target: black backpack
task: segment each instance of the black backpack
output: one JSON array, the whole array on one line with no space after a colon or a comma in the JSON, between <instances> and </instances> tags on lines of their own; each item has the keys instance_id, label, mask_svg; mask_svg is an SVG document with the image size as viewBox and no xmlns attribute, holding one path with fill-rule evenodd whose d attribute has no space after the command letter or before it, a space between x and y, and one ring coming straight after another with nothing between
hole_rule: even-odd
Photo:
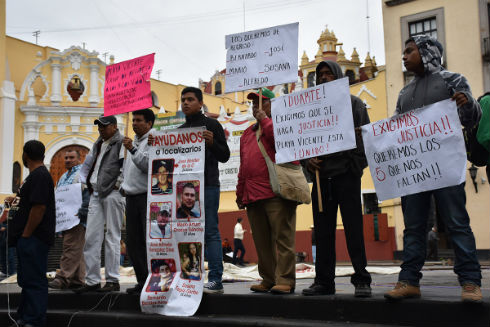
<instances>
[{"instance_id":1,"label":"black backpack","mask_svg":"<svg viewBox=\"0 0 490 327\"><path fill-rule=\"evenodd\" d=\"M476 166L481 167L486 166L488 162L490 154L477 140L477 134L479 122L470 128L463 128L463 132L467 154L468 161L469 161ZM479 97L477 101L479 103L481 98L487 95L490 95L490 92L488 92L483 95Z\"/></svg>"}]
</instances>

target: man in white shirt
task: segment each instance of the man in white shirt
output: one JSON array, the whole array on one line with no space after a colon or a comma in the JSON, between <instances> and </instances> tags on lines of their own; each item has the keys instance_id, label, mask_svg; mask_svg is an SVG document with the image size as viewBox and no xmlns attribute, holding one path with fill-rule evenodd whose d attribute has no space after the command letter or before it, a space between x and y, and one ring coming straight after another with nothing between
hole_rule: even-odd
<instances>
[{"instance_id":1,"label":"man in white shirt","mask_svg":"<svg viewBox=\"0 0 490 327\"><path fill-rule=\"evenodd\" d=\"M128 137L123 138L123 145L127 150L127 155L124 167L124 180L121 187L121 191L126 197L126 241L128 254L134 269L137 281L136 285L126 290L127 294L140 294L144 284L148 276L148 267L146 249L146 228L147 206L148 178L149 147L147 139L152 130L155 119L154 112L150 109L143 109L132 112L132 127L135 134L134 140Z\"/></svg>"},{"instance_id":2,"label":"man in white shirt","mask_svg":"<svg viewBox=\"0 0 490 327\"><path fill-rule=\"evenodd\" d=\"M238 259L238 265L242 265L244 264L243 259L245 253L245 249L243 244L243 240L244 232L247 231L243 229L241 222L242 222L242 218L238 218L236 224L234 228L234 239L233 264L236 265L237 263L237 258L238 250L240 250L240 256Z\"/></svg>"}]
</instances>

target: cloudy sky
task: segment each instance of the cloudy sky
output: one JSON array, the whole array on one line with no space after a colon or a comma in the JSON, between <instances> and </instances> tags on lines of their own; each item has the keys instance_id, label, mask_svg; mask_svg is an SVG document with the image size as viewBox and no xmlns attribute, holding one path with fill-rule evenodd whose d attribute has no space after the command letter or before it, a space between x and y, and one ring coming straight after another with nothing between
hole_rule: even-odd
<instances>
[{"instance_id":1,"label":"cloudy sky","mask_svg":"<svg viewBox=\"0 0 490 327\"><path fill-rule=\"evenodd\" d=\"M91 0L81 1L51 0L47 1L33 0L7 0L7 35L35 43L34 31L40 30L38 44L63 50L73 45L84 46L90 51L95 50L104 61L103 53L114 55L117 62L154 52L156 56L152 77L157 78L156 70L161 70L160 80L180 84L197 86L199 78L207 80L218 70L225 68L225 35L277 25L299 22L299 41L298 58L305 51L312 60L318 49L317 40L325 26L334 31L348 58L355 46L363 62L369 48L380 66L385 63L381 5L381 0L190 0L183 1L151 0ZM366 15L369 15L369 37Z\"/></svg>"}]
</instances>

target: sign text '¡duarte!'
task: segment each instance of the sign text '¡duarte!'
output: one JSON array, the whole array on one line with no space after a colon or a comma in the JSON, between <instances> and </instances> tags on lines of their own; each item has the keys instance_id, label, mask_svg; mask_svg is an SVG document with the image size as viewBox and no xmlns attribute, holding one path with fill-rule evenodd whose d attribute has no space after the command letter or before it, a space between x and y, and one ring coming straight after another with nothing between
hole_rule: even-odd
<instances>
[{"instance_id":1,"label":"sign text '\u00a1duarte!'","mask_svg":"<svg viewBox=\"0 0 490 327\"><path fill-rule=\"evenodd\" d=\"M181 145L197 143L201 143L203 140L203 135L202 131L197 131L199 132L194 132L174 134L155 135L152 146L166 146Z\"/></svg>"}]
</instances>

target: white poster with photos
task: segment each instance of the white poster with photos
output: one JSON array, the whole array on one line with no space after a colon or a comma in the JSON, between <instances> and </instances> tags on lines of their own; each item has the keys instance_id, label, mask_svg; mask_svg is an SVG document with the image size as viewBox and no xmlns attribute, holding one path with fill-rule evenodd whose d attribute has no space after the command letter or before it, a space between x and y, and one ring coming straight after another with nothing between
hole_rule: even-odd
<instances>
[{"instance_id":1,"label":"white poster with photos","mask_svg":"<svg viewBox=\"0 0 490 327\"><path fill-rule=\"evenodd\" d=\"M147 227L147 246L149 274L140 297L140 303L143 312L174 316L192 316L199 307L202 296L204 273L204 181L205 147L203 135L204 127L194 128L166 130L154 135L154 140L149 152Z\"/></svg>"}]
</instances>

